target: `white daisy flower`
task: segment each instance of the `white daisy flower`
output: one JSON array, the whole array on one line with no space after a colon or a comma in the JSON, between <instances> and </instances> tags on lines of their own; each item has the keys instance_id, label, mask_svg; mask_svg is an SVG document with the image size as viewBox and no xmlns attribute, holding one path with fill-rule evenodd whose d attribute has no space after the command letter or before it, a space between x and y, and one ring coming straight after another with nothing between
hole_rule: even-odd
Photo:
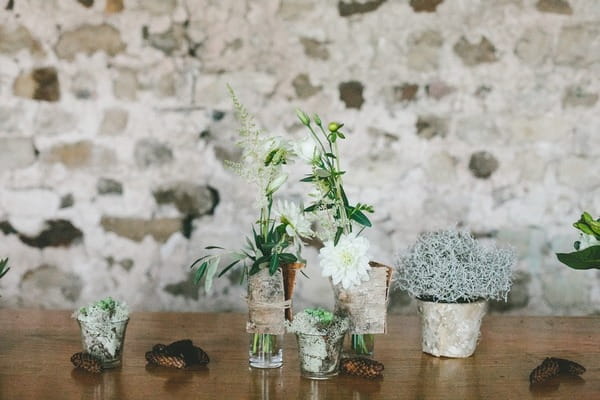
<instances>
[{"instance_id":1,"label":"white daisy flower","mask_svg":"<svg viewBox=\"0 0 600 400\"><path fill-rule=\"evenodd\" d=\"M314 164L316 160L320 160L321 154L313 138L308 136L301 140L293 142L293 145L292 145L294 153L302 160L309 164Z\"/></svg>"},{"instance_id":2,"label":"white daisy flower","mask_svg":"<svg viewBox=\"0 0 600 400\"><path fill-rule=\"evenodd\" d=\"M341 283L344 288L347 289L369 279L368 271L370 270L368 252L370 244L366 238L362 237L358 237L352 235L342 235L336 247L332 240L326 242L324 247L320 251L319 256L320 264L322 268L322 275L326 277L331 277L333 284L337 284Z\"/></svg>"},{"instance_id":3,"label":"white daisy flower","mask_svg":"<svg viewBox=\"0 0 600 400\"><path fill-rule=\"evenodd\" d=\"M298 236L309 237L313 235L310 221L305 216L302 209L297 204L287 201L280 201L275 204L274 212L276 217L281 223L286 224L286 232L290 237Z\"/></svg>"}]
</instances>

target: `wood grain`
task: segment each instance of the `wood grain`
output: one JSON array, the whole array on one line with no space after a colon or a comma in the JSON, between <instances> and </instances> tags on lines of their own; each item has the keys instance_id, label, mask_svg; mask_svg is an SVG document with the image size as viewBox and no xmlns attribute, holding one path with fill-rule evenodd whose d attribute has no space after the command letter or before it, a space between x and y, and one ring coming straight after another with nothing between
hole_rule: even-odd
<instances>
[{"instance_id":1,"label":"wood grain","mask_svg":"<svg viewBox=\"0 0 600 400\"><path fill-rule=\"evenodd\" d=\"M420 325L417 317L389 316L389 334L376 336L376 359L385 364L384 380L372 381L342 376L329 381L311 381L300 378L294 335L287 335L284 350L284 367L276 370L255 370L248 367L247 357L248 335L245 331L246 316L241 314L181 313L133 313L127 330L123 367L95 376L73 369L69 357L81 349L78 326L67 311L0 310L0 400L55 399L286 399L534 399L600 399L600 317L524 317L489 316L484 318L480 343L474 355L467 359L439 359L422 353L420 349ZM182 370L173 370L145 365L144 353L157 343L166 343L188 337L211 355L209 366ZM529 387L528 374L547 356L566 358L582 363L588 371L579 378L561 377L539 387Z\"/></svg>"}]
</instances>

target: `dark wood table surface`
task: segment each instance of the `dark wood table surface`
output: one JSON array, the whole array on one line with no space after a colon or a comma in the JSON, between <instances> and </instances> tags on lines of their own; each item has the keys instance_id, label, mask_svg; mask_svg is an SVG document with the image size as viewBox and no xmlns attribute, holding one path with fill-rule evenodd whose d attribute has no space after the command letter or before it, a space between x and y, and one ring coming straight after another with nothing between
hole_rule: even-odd
<instances>
[{"instance_id":1,"label":"dark wood table surface","mask_svg":"<svg viewBox=\"0 0 600 400\"><path fill-rule=\"evenodd\" d=\"M300 377L294 335L287 335L284 347L284 367L273 370L258 370L249 368L247 358L248 336L245 332L245 315L232 313L133 313L128 327L122 367L96 375L73 369L69 356L81 350L79 328L68 311L10 310L0 310L0 400L57 399L405 399L600 399L600 317L523 317L487 316L483 323L481 341L474 355L467 359L440 359L422 353L420 347L420 328L418 317L389 316L389 334L376 336L375 358L385 364L384 378L375 382L341 375L329 381L311 381ZM209 366L180 370L145 365L144 353L157 343L166 343L188 337L211 355ZM583 364L588 370L580 377L559 377L539 387L530 387L528 380L529 372L547 356L568 358Z\"/></svg>"}]
</instances>

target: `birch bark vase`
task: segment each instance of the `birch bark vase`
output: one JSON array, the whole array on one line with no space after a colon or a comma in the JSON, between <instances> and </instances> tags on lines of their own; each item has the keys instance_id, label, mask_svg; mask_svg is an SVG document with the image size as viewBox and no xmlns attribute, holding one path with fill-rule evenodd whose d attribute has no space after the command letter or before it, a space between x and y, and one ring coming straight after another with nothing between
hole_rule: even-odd
<instances>
[{"instance_id":1,"label":"birch bark vase","mask_svg":"<svg viewBox=\"0 0 600 400\"><path fill-rule=\"evenodd\" d=\"M392 268L375 262L370 262L369 280L346 290L339 284L333 286L335 298L335 310L336 314L347 315L350 320L350 329L349 333L356 334L374 334L386 332L386 324L387 308L389 293L389 289L392 273Z\"/></svg>"},{"instance_id":2,"label":"birch bark vase","mask_svg":"<svg viewBox=\"0 0 600 400\"><path fill-rule=\"evenodd\" d=\"M480 335L481 321L487 310L487 302L483 300L470 303L440 303L417 300L418 310L421 317L422 329L422 348L423 352L439 357L464 358L471 356L475 351Z\"/></svg>"},{"instance_id":3,"label":"birch bark vase","mask_svg":"<svg viewBox=\"0 0 600 400\"><path fill-rule=\"evenodd\" d=\"M283 276L281 269L278 269L272 276L269 272L269 268L261 268L259 272L248 277L248 295L247 300L249 315L246 329L248 333L252 333L281 335L285 333L285 309L289 307L290 301L285 300Z\"/></svg>"}]
</instances>

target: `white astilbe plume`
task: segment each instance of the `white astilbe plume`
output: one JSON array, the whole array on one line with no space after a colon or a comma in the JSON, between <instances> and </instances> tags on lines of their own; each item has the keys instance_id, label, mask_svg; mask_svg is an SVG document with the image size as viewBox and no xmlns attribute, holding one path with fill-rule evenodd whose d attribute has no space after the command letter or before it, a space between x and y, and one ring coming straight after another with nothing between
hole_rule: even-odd
<instances>
[{"instance_id":1,"label":"white astilbe plume","mask_svg":"<svg viewBox=\"0 0 600 400\"><path fill-rule=\"evenodd\" d=\"M415 244L397 257L396 264L397 273L396 283L399 288L406 291L414 297L448 303L486 299L506 300L511 284L511 269L517 259L513 251L494 247L487 248L478 243L468 232L446 230L437 232L429 232L420 236Z\"/></svg>"},{"instance_id":2,"label":"white astilbe plume","mask_svg":"<svg viewBox=\"0 0 600 400\"><path fill-rule=\"evenodd\" d=\"M311 223L305 216L301 207L293 202L285 201L279 201L275 205L274 212L275 217L278 221L286 226L286 233L291 237L310 237L314 234L311 228Z\"/></svg>"}]
</instances>

